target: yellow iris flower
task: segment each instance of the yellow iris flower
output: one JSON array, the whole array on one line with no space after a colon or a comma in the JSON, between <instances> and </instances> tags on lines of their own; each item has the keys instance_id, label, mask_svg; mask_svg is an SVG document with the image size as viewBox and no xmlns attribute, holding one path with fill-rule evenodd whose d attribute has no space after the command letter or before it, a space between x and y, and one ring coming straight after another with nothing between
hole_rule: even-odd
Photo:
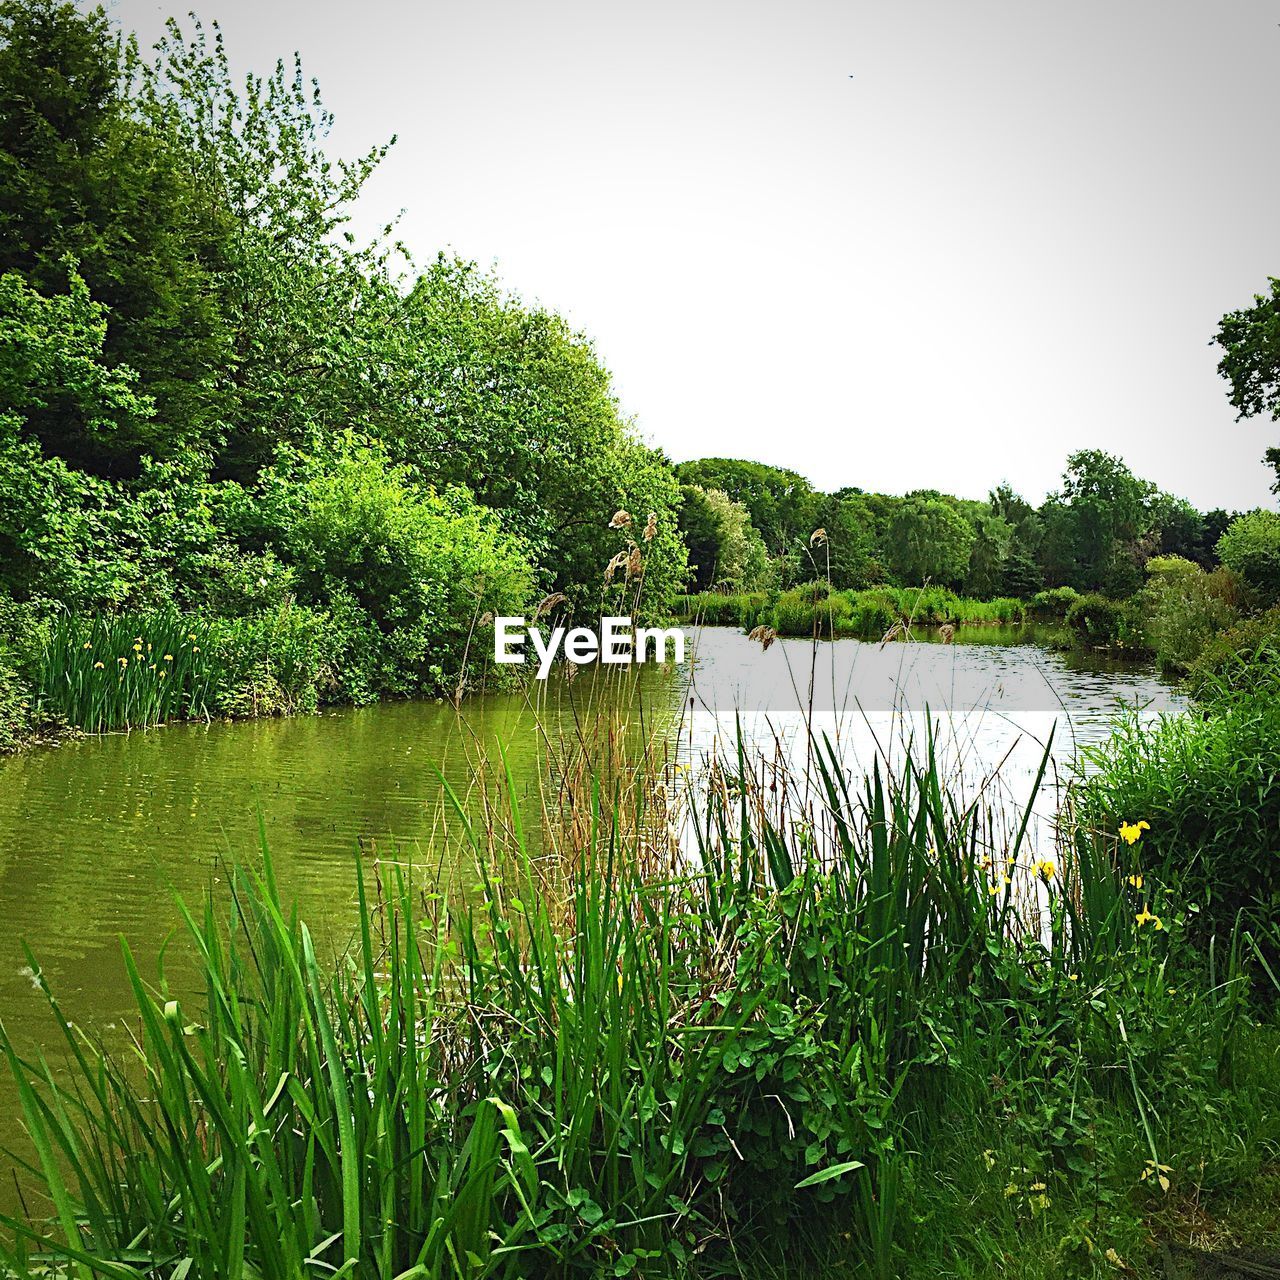
<instances>
[{"instance_id":1,"label":"yellow iris flower","mask_svg":"<svg viewBox=\"0 0 1280 1280\"><path fill-rule=\"evenodd\" d=\"M1151 829L1148 822L1141 820L1136 823L1122 823L1119 828L1119 834L1126 843L1131 846L1138 841L1143 831Z\"/></svg>"}]
</instances>

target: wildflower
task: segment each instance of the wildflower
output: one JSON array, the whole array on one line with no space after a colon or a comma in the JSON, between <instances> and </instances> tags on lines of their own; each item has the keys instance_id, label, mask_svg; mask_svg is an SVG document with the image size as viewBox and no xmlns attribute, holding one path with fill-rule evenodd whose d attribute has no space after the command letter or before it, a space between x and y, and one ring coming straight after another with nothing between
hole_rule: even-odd
<instances>
[{"instance_id":1,"label":"wildflower","mask_svg":"<svg viewBox=\"0 0 1280 1280\"><path fill-rule=\"evenodd\" d=\"M1119 834L1126 843L1131 846L1139 840L1143 831L1150 829L1150 825L1145 820L1141 820L1136 823L1122 823L1119 828Z\"/></svg>"},{"instance_id":2,"label":"wildflower","mask_svg":"<svg viewBox=\"0 0 1280 1280\"><path fill-rule=\"evenodd\" d=\"M135 642L133 646L134 653L141 653L143 645L139 642Z\"/></svg>"},{"instance_id":3,"label":"wildflower","mask_svg":"<svg viewBox=\"0 0 1280 1280\"><path fill-rule=\"evenodd\" d=\"M1034 865L1033 870L1047 881L1052 880L1056 872L1055 864L1050 859L1040 859Z\"/></svg>"},{"instance_id":4,"label":"wildflower","mask_svg":"<svg viewBox=\"0 0 1280 1280\"><path fill-rule=\"evenodd\" d=\"M1140 927L1150 923L1154 923L1155 929L1158 931L1163 929L1162 921L1150 912L1145 904L1142 910L1135 918L1137 923Z\"/></svg>"},{"instance_id":5,"label":"wildflower","mask_svg":"<svg viewBox=\"0 0 1280 1280\"><path fill-rule=\"evenodd\" d=\"M86 641L82 647L85 650L89 650L91 647L91 641Z\"/></svg>"},{"instance_id":6,"label":"wildflower","mask_svg":"<svg viewBox=\"0 0 1280 1280\"><path fill-rule=\"evenodd\" d=\"M173 662L173 654L166 653L163 657L163 661Z\"/></svg>"},{"instance_id":7,"label":"wildflower","mask_svg":"<svg viewBox=\"0 0 1280 1280\"><path fill-rule=\"evenodd\" d=\"M198 646L192 644L192 650L191 648L192 653L197 653L200 651Z\"/></svg>"},{"instance_id":8,"label":"wildflower","mask_svg":"<svg viewBox=\"0 0 1280 1280\"><path fill-rule=\"evenodd\" d=\"M1068 974L1068 980L1072 982L1078 982L1080 976L1076 973Z\"/></svg>"},{"instance_id":9,"label":"wildflower","mask_svg":"<svg viewBox=\"0 0 1280 1280\"><path fill-rule=\"evenodd\" d=\"M1135 874L1127 877L1127 883L1136 889L1141 889L1145 880L1141 874Z\"/></svg>"},{"instance_id":10,"label":"wildflower","mask_svg":"<svg viewBox=\"0 0 1280 1280\"><path fill-rule=\"evenodd\" d=\"M197 639L195 633L189 633L188 638L189 641L193 642Z\"/></svg>"},{"instance_id":11,"label":"wildflower","mask_svg":"<svg viewBox=\"0 0 1280 1280\"><path fill-rule=\"evenodd\" d=\"M94 663L94 670L100 670L104 669L104 663L100 661Z\"/></svg>"},{"instance_id":12,"label":"wildflower","mask_svg":"<svg viewBox=\"0 0 1280 1280\"><path fill-rule=\"evenodd\" d=\"M121 657L117 659L117 660L122 669L128 666L128 657Z\"/></svg>"},{"instance_id":13,"label":"wildflower","mask_svg":"<svg viewBox=\"0 0 1280 1280\"><path fill-rule=\"evenodd\" d=\"M631 525L632 521L631 515L624 509L620 509L614 513L609 523L609 529L618 529L625 528Z\"/></svg>"},{"instance_id":14,"label":"wildflower","mask_svg":"<svg viewBox=\"0 0 1280 1280\"><path fill-rule=\"evenodd\" d=\"M158 678L161 680L165 679L167 675L167 672L161 669L158 674Z\"/></svg>"}]
</instances>

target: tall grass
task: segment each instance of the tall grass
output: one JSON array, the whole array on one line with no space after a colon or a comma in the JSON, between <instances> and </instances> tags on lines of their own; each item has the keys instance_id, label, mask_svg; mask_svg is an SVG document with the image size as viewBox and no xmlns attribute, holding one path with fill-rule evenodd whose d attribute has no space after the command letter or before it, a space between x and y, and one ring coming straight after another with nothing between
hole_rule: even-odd
<instances>
[{"instance_id":1,"label":"tall grass","mask_svg":"<svg viewBox=\"0 0 1280 1280\"><path fill-rule=\"evenodd\" d=\"M986 601L958 596L944 587L907 588L884 586L858 591L835 591L823 580L794 587L770 599L760 593L738 596L708 593L677 598L676 615L684 619L714 625L736 625L748 629L761 624L771 625L779 635L828 637L845 635L877 640L896 627L921 629L946 625L1018 625L1026 620L1026 606L1019 600L1004 597Z\"/></svg>"},{"instance_id":2,"label":"tall grass","mask_svg":"<svg viewBox=\"0 0 1280 1280\"><path fill-rule=\"evenodd\" d=\"M152 614L87 617L63 613L52 623L39 663L37 682L43 708L89 732L148 727L173 719L206 716L222 673L214 651L213 624L166 611Z\"/></svg>"},{"instance_id":3,"label":"tall grass","mask_svg":"<svg viewBox=\"0 0 1280 1280\"><path fill-rule=\"evenodd\" d=\"M1214 1133L1231 1108L1221 1100L1241 1023L1242 974L1235 962L1175 1000L1178 923L1158 931L1138 920L1129 847L1080 831L1055 860L1029 846L1031 803L1011 815L949 786L930 743L894 768L853 776L828 741L815 743L810 785L740 747L691 788L680 848L661 866L640 848L646 826L599 777L579 795L578 843L559 892L550 891L509 774L501 823L509 857L495 864L491 819L450 791L455 836L479 871L472 896L414 880L408 869L357 867L355 940L343 962L329 963L281 896L265 846L260 874L236 873L228 928L212 906L183 917L205 979L200 999L145 980L124 951L138 1009L135 1050L123 1059L81 1037L48 992L71 1070L24 1058L3 1038L32 1145L28 1174L44 1191L48 1210L13 1222L1 1258L20 1275L236 1277L323 1274L383 1278L755 1274L758 1258L831 1246L864 1275L899 1276L937 1247L927 1162L959 1123L970 1155L987 1147L989 1176L1017 1186L1003 1211L1015 1233L1053 1197L1084 1204L1091 1190L1075 1172L1096 1148L1098 1116L1114 1116L1118 1148L1166 1166L1202 1110L1172 1107L1169 1084L1215 1098ZM653 777L625 802L643 809L669 779ZM1123 1156L1107 1184L1138 1179ZM1163 909L1159 886L1147 884L1141 900Z\"/></svg>"}]
</instances>

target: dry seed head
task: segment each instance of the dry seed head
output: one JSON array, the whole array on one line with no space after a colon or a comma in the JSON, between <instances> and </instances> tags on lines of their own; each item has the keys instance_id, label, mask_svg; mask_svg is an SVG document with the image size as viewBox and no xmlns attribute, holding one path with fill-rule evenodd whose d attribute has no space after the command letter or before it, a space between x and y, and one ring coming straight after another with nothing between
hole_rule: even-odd
<instances>
[{"instance_id":1,"label":"dry seed head","mask_svg":"<svg viewBox=\"0 0 1280 1280\"><path fill-rule=\"evenodd\" d=\"M777 637L777 632L771 626L759 625L748 634L748 640L761 643L763 650L767 650Z\"/></svg>"},{"instance_id":2,"label":"dry seed head","mask_svg":"<svg viewBox=\"0 0 1280 1280\"><path fill-rule=\"evenodd\" d=\"M629 527L632 522L632 516L624 509L620 509L614 513L609 525L609 529L619 529Z\"/></svg>"},{"instance_id":3,"label":"dry seed head","mask_svg":"<svg viewBox=\"0 0 1280 1280\"><path fill-rule=\"evenodd\" d=\"M646 525L643 534L644 542L651 542L656 535L657 529L657 513L652 511L648 513Z\"/></svg>"},{"instance_id":4,"label":"dry seed head","mask_svg":"<svg viewBox=\"0 0 1280 1280\"><path fill-rule=\"evenodd\" d=\"M824 527L819 527L812 532L809 541L810 546L821 546L827 544L827 533Z\"/></svg>"},{"instance_id":5,"label":"dry seed head","mask_svg":"<svg viewBox=\"0 0 1280 1280\"><path fill-rule=\"evenodd\" d=\"M628 578L636 577L641 574L643 567L643 558L638 546L632 545L630 552L627 558L626 567Z\"/></svg>"},{"instance_id":6,"label":"dry seed head","mask_svg":"<svg viewBox=\"0 0 1280 1280\"><path fill-rule=\"evenodd\" d=\"M536 607L534 615L535 620L550 612L556 606L567 602L567 596L562 592L555 592L544 597Z\"/></svg>"},{"instance_id":7,"label":"dry seed head","mask_svg":"<svg viewBox=\"0 0 1280 1280\"><path fill-rule=\"evenodd\" d=\"M606 567L604 578L606 583L612 582L615 574L618 570L626 567L628 563L629 557L628 553L624 551L616 554L610 561Z\"/></svg>"}]
</instances>

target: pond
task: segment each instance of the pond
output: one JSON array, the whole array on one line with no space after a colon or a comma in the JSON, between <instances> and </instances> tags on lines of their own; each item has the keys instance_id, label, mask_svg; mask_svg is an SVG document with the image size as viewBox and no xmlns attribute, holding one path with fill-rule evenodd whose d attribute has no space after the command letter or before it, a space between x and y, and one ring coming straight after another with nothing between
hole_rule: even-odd
<instances>
[{"instance_id":1,"label":"pond","mask_svg":"<svg viewBox=\"0 0 1280 1280\"><path fill-rule=\"evenodd\" d=\"M68 1015L85 1026L107 1030L133 1006L120 961L119 938L125 935L147 977L178 925L175 894L194 904L224 879L227 860L254 856L262 822L283 890L332 946L343 942L354 912L353 856L360 847L430 862L442 811L441 774L463 788L475 760L503 743L518 786L532 791L545 765L535 721L568 733L593 698L614 698L629 721L646 721L689 762L733 741L739 722L750 740L792 752L802 749L806 719L839 741L841 751L859 763L923 725L926 703L963 773L973 777L999 764L1028 781L1053 730L1055 761L1067 768L1080 744L1100 740L1121 703L1137 704L1148 715L1181 708L1181 695L1150 672L1056 654L1030 643L1024 633L985 628L959 633L955 644L776 641L767 651L730 628L705 628L696 634L692 672L642 668L597 687L585 668L572 683L555 677L532 699L520 694L484 695L455 708L435 702L394 703L291 719L191 725L81 740L0 760L0 1017L20 1047L51 1043L49 1015L21 946L27 942ZM0 1081L0 1147L21 1143L7 1073ZM10 1178L4 1176L0 1207L11 1200ZM182 987L181 948L172 963Z\"/></svg>"}]
</instances>

